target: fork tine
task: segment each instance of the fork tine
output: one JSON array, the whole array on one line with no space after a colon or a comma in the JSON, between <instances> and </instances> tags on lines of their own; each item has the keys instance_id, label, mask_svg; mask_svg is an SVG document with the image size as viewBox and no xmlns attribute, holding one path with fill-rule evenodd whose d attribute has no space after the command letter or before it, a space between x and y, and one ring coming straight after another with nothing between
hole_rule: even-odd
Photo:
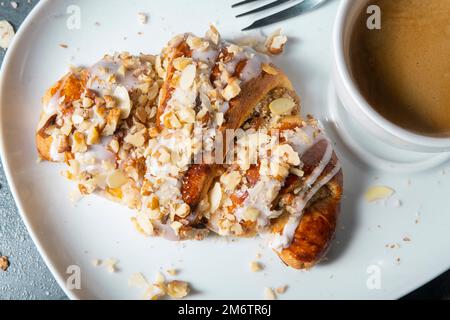
<instances>
[{"instance_id":1,"label":"fork tine","mask_svg":"<svg viewBox=\"0 0 450 320\"><path fill-rule=\"evenodd\" d=\"M277 0L268 4L252 10L238 15L235 17L237 18L251 14L266 10L286 2L290 1L292 0Z\"/></svg>"},{"instance_id":2,"label":"fork tine","mask_svg":"<svg viewBox=\"0 0 450 320\"><path fill-rule=\"evenodd\" d=\"M236 7L249 3L258 1L260 0L245 0L234 4L231 6L232 8Z\"/></svg>"},{"instance_id":3,"label":"fork tine","mask_svg":"<svg viewBox=\"0 0 450 320\"><path fill-rule=\"evenodd\" d=\"M325 0L305 0L300 3L279 12L269 16L265 18L259 19L249 26L241 30L245 31L261 27L294 17L303 13L311 10L316 8L327 1Z\"/></svg>"}]
</instances>

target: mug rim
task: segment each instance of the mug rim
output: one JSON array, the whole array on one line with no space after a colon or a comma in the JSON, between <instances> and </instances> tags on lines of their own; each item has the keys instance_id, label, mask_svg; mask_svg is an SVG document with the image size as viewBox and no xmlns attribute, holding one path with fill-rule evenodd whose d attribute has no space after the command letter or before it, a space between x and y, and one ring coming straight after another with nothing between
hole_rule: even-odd
<instances>
[{"instance_id":1,"label":"mug rim","mask_svg":"<svg viewBox=\"0 0 450 320\"><path fill-rule=\"evenodd\" d=\"M350 10L357 2L350 0L343 0L339 6L334 26L333 39L333 53L335 61L335 65L340 79L344 88L355 102L358 107L364 114L367 117L383 130L411 144L424 146L430 148L446 148L450 147L450 137L435 137L418 134L403 128L388 120L379 114L367 101L362 95L355 82L350 75L350 67L345 57L344 51L345 33Z\"/></svg>"}]
</instances>

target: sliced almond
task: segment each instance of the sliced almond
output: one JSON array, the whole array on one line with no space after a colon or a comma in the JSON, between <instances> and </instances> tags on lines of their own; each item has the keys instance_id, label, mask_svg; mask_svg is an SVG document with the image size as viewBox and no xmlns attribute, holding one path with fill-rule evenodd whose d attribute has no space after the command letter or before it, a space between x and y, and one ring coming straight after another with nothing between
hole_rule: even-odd
<instances>
[{"instance_id":1,"label":"sliced almond","mask_svg":"<svg viewBox=\"0 0 450 320\"><path fill-rule=\"evenodd\" d=\"M143 288L148 286L149 284L147 280L142 273L134 273L133 276L132 274L128 280L128 284L130 287Z\"/></svg>"},{"instance_id":2,"label":"sliced almond","mask_svg":"<svg viewBox=\"0 0 450 320\"><path fill-rule=\"evenodd\" d=\"M268 74L273 75L277 75L278 73L278 72L274 67L269 64L265 63L263 63L262 66L262 70Z\"/></svg>"},{"instance_id":3,"label":"sliced almond","mask_svg":"<svg viewBox=\"0 0 450 320\"><path fill-rule=\"evenodd\" d=\"M270 103L269 107L272 113L276 115L282 115L287 114L296 106L295 102L291 99L287 98L278 98Z\"/></svg>"},{"instance_id":4,"label":"sliced almond","mask_svg":"<svg viewBox=\"0 0 450 320\"><path fill-rule=\"evenodd\" d=\"M364 197L367 202L373 202L387 199L393 195L395 191L392 189L388 187L384 186L374 186L369 188L366 192Z\"/></svg>"},{"instance_id":5,"label":"sliced almond","mask_svg":"<svg viewBox=\"0 0 450 320\"><path fill-rule=\"evenodd\" d=\"M182 72L181 75L179 83L181 88L187 90L191 87L193 83L196 76L196 66L192 64L186 66Z\"/></svg>"},{"instance_id":6,"label":"sliced almond","mask_svg":"<svg viewBox=\"0 0 450 320\"><path fill-rule=\"evenodd\" d=\"M195 112L193 108L186 107L184 108L183 108L177 112L178 117L182 122L190 124L195 123Z\"/></svg>"},{"instance_id":7,"label":"sliced almond","mask_svg":"<svg viewBox=\"0 0 450 320\"><path fill-rule=\"evenodd\" d=\"M15 35L14 29L11 24L7 21L5 20L1 20L0 23L0 47L4 49L7 49L11 43L11 42Z\"/></svg>"},{"instance_id":8,"label":"sliced almond","mask_svg":"<svg viewBox=\"0 0 450 320\"><path fill-rule=\"evenodd\" d=\"M179 57L173 60L173 65L177 71L178 70L181 71L185 69L188 65L192 64L192 60L191 58L183 57Z\"/></svg>"},{"instance_id":9,"label":"sliced almond","mask_svg":"<svg viewBox=\"0 0 450 320\"><path fill-rule=\"evenodd\" d=\"M257 209L252 207L248 207L244 212L243 216L245 221L252 221L252 222L257 220L257 219L260 215L260 211Z\"/></svg>"},{"instance_id":10,"label":"sliced almond","mask_svg":"<svg viewBox=\"0 0 450 320\"><path fill-rule=\"evenodd\" d=\"M227 191L234 191L241 181L241 174L237 171L232 171L232 172L222 175L220 179L221 182L224 186Z\"/></svg>"},{"instance_id":11,"label":"sliced almond","mask_svg":"<svg viewBox=\"0 0 450 320\"><path fill-rule=\"evenodd\" d=\"M277 298L275 292L270 288L265 288L264 291L264 296L265 300L276 300Z\"/></svg>"},{"instance_id":12,"label":"sliced almond","mask_svg":"<svg viewBox=\"0 0 450 320\"><path fill-rule=\"evenodd\" d=\"M220 35L217 29L214 25L211 24L210 27L211 28L207 31L206 36L216 45L218 45L220 41Z\"/></svg>"},{"instance_id":13,"label":"sliced almond","mask_svg":"<svg viewBox=\"0 0 450 320\"><path fill-rule=\"evenodd\" d=\"M211 212L215 212L219 207L222 199L222 192L221 187L219 182L216 182L214 186L210 192L209 196L210 206L210 210Z\"/></svg>"},{"instance_id":14,"label":"sliced almond","mask_svg":"<svg viewBox=\"0 0 450 320\"><path fill-rule=\"evenodd\" d=\"M128 180L121 170L115 170L107 176L106 180L107 186L113 189L118 188L119 188L126 183L127 183Z\"/></svg>"},{"instance_id":15,"label":"sliced almond","mask_svg":"<svg viewBox=\"0 0 450 320\"><path fill-rule=\"evenodd\" d=\"M118 105L117 105L121 111L121 115L120 117L121 119L125 119L129 117L131 111L132 105L128 91L124 86L117 86L115 90L114 91L113 95L117 100Z\"/></svg>"}]
</instances>

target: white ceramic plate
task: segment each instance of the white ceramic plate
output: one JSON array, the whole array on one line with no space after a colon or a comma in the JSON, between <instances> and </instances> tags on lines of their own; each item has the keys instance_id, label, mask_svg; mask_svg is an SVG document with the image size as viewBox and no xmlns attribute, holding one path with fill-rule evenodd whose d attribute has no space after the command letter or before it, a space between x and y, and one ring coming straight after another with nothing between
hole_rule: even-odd
<instances>
[{"instance_id":1,"label":"white ceramic plate","mask_svg":"<svg viewBox=\"0 0 450 320\"><path fill-rule=\"evenodd\" d=\"M448 195L450 175L445 175L445 165L424 172L402 174L386 173L365 164L352 154L341 141L339 133L341 123L334 123L329 111L334 101L334 108L341 109L328 89L330 73L330 44L333 21L339 2L333 0L317 11L282 23L283 30L290 38L287 53L275 61L289 74L302 97L304 112L311 112L324 122L330 134L337 142L336 148L343 162L345 177L345 193L339 230L327 261L307 273L287 268L258 240L230 240L211 238L202 242L173 243L160 239L144 238L137 234L129 221L130 211L98 197L90 197L73 206L69 200L69 193L73 186L59 175L60 167L46 163L37 164L34 142L34 130L40 110L40 99L45 90L68 70L68 64L89 65L99 59L104 53L125 50L135 53L142 52L156 53L172 35L187 31L204 34L210 22L215 22L226 38L232 39L243 35L238 31L252 21L235 19L236 10L229 8L233 1L183 0L107 0L81 0L74 2L81 10L81 28L73 31L67 28L67 9L74 1L53 0L40 2L24 23L7 55L2 69L0 103L0 145L4 164L11 188L23 218L38 248L56 278L70 298L128 299L141 298L142 290L127 287L128 278L135 272L141 272L152 280L157 271L174 267L181 271L177 278L189 281L195 290L190 297L196 299L262 299L264 287L276 287L287 284L290 288L279 298L294 299L333 298L390 299L401 297L449 268L450 262L450 199ZM388 185L396 190L394 197L385 203L368 204L363 201L364 191L372 184ZM81 290L66 289L67 267L78 264L81 271ZM104 267L92 267L92 259L105 259L111 257L118 259L119 272L110 275ZM263 272L251 273L248 264L262 251ZM139 12L149 13L149 23L141 26L136 18ZM378 274L380 288L369 285ZM387 244L400 244L399 248L386 248ZM263 31L269 32L280 26L272 26ZM66 50L59 44L69 45ZM407 236L411 241L402 241Z\"/></svg>"}]
</instances>

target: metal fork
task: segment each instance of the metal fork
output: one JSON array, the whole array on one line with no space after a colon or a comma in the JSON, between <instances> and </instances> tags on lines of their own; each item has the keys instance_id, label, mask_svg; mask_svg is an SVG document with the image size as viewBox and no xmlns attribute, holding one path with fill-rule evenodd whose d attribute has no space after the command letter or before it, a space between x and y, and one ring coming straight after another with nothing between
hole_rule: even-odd
<instances>
[{"instance_id":1,"label":"metal fork","mask_svg":"<svg viewBox=\"0 0 450 320\"><path fill-rule=\"evenodd\" d=\"M245 31L265 26L297 16L305 12L310 11L318 7L328 0L304 0L297 4L279 12L264 18L258 20L242 30ZM237 18L252 14L266 10L290 1L292 0L275 0L275 1L244 13L239 14L236 16ZM233 8L246 4L261 0L245 0L232 5Z\"/></svg>"}]
</instances>

